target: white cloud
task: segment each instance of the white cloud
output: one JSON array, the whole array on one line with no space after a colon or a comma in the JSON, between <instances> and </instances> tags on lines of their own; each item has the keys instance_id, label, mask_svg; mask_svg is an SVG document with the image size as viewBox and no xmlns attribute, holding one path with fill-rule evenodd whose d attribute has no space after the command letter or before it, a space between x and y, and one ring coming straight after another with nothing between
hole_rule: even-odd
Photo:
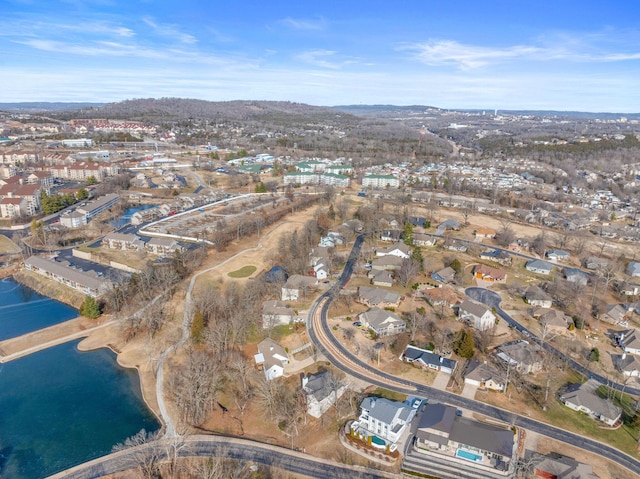
<instances>
[{"instance_id":1,"label":"white cloud","mask_svg":"<svg viewBox=\"0 0 640 479\"><path fill-rule=\"evenodd\" d=\"M609 51L597 45L598 35L584 36L573 36L565 34L552 40L546 39L541 46L535 45L516 45L504 47L493 47L465 44L452 40L430 40L425 43L404 44L398 47L398 51L410 51L413 59L430 66L454 66L462 70L470 70L492 65L522 60L540 62L558 60L578 63L631 61L640 59L640 52L623 52Z\"/></svg>"},{"instance_id":2,"label":"white cloud","mask_svg":"<svg viewBox=\"0 0 640 479\"><path fill-rule=\"evenodd\" d=\"M297 19L290 17L282 19L279 23L283 25L296 30L308 30L313 31L324 30L326 27L326 22L323 18L315 19Z\"/></svg>"},{"instance_id":3,"label":"white cloud","mask_svg":"<svg viewBox=\"0 0 640 479\"><path fill-rule=\"evenodd\" d=\"M187 44L192 44L197 43L197 38L190 34L182 32L174 25L156 23L153 19L149 17L143 18L143 22L153 29L157 35L161 36Z\"/></svg>"}]
</instances>

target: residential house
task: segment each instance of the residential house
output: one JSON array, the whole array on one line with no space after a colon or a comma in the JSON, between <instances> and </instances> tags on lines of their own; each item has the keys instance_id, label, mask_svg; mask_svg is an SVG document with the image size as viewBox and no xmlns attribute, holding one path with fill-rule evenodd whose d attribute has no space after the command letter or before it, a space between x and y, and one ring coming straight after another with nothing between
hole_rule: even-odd
<instances>
[{"instance_id":1,"label":"residential house","mask_svg":"<svg viewBox=\"0 0 640 479\"><path fill-rule=\"evenodd\" d=\"M496 317L486 306L469 300L465 300L458 306L458 315L460 319L468 323L477 329L483 331L491 328L495 325Z\"/></svg>"},{"instance_id":2,"label":"residential house","mask_svg":"<svg viewBox=\"0 0 640 479\"><path fill-rule=\"evenodd\" d=\"M551 297L543 290L539 287L535 285L531 285L524 291L523 298L529 305L537 307L546 308L551 308L553 302Z\"/></svg>"},{"instance_id":3,"label":"residential house","mask_svg":"<svg viewBox=\"0 0 640 479\"><path fill-rule=\"evenodd\" d=\"M403 259L407 259L411 257L412 251L409 246L401 242L395 244L388 247L376 250L376 254L378 257L382 257L391 255L399 257Z\"/></svg>"},{"instance_id":4,"label":"residential house","mask_svg":"<svg viewBox=\"0 0 640 479\"><path fill-rule=\"evenodd\" d=\"M390 311L375 307L359 315L359 319L364 327L369 329L378 336L386 336L403 332L406 328L406 323L394 313Z\"/></svg>"},{"instance_id":5,"label":"residential house","mask_svg":"<svg viewBox=\"0 0 640 479\"><path fill-rule=\"evenodd\" d=\"M506 282L507 273L503 270L498 268L494 268L486 265L479 265L474 267L473 274L476 279L491 283L496 282L502 283Z\"/></svg>"},{"instance_id":6,"label":"residential house","mask_svg":"<svg viewBox=\"0 0 640 479\"><path fill-rule=\"evenodd\" d=\"M366 436L376 436L386 441L391 444L395 444L400 438L405 430L410 424L416 413L416 410L403 402L392 401L385 398L367 397L362 402L360 406L361 412L358 420L353 422L351 426L353 431L362 433Z\"/></svg>"},{"instance_id":7,"label":"residential house","mask_svg":"<svg viewBox=\"0 0 640 479\"><path fill-rule=\"evenodd\" d=\"M640 262L632 261L627 265L626 272L629 276L636 277L640 277Z\"/></svg>"},{"instance_id":8,"label":"residential house","mask_svg":"<svg viewBox=\"0 0 640 479\"><path fill-rule=\"evenodd\" d=\"M329 275L328 268L325 263L326 263L326 260L322 261L319 261L315 264L313 266L313 273L312 273L315 278L320 281L327 279L328 275Z\"/></svg>"},{"instance_id":9,"label":"residential house","mask_svg":"<svg viewBox=\"0 0 640 479\"><path fill-rule=\"evenodd\" d=\"M401 237L402 237L403 231L395 229L386 229L381 232L380 236L380 240L386 242L396 242L400 241Z\"/></svg>"},{"instance_id":10,"label":"residential house","mask_svg":"<svg viewBox=\"0 0 640 479\"><path fill-rule=\"evenodd\" d=\"M487 239L491 239L495 238L496 233L494 229L484 227L480 227L476 229L475 234L475 238L476 240Z\"/></svg>"},{"instance_id":11,"label":"residential house","mask_svg":"<svg viewBox=\"0 0 640 479\"><path fill-rule=\"evenodd\" d=\"M102 241L102 246L111 249L134 251L140 251L144 248L144 243L136 234L128 234L113 232L105 236Z\"/></svg>"},{"instance_id":12,"label":"residential house","mask_svg":"<svg viewBox=\"0 0 640 479\"><path fill-rule=\"evenodd\" d=\"M454 219L447 219L439 225L438 224L438 229L443 229L444 231L449 230L460 230L461 226L460 222Z\"/></svg>"},{"instance_id":13,"label":"residential house","mask_svg":"<svg viewBox=\"0 0 640 479\"><path fill-rule=\"evenodd\" d=\"M548 262L536 259L528 261L525 265L525 268L529 271L539 274L548 275L551 273L552 267Z\"/></svg>"},{"instance_id":14,"label":"residential house","mask_svg":"<svg viewBox=\"0 0 640 479\"><path fill-rule=\"evenodd\" d=\"M329 371L324 371L314 375L310 374L302 376L302 388L306 395L307 413L316 418L320 418L342 395L346 390L346 386L333 378Z\"/></svg>"},{"instance_id":15,"label":"residential house","mask_svg":"<svg viewBox=\"0 0 640 479\"><path fill-rule=\"evenodd\" d=\"M465 384L469 384L477 387L481 389L485 389L503 392L506 390L506 379L504 374L492 366L483 361L483 363L473 360L467 365L464 375L464 380Z\"/></svg>"},{"instance_id":16,"label":"residential house","mask_svg":"<svg viewBox=\"0 0 640 479\"><path fill-rule=\"evenodd\" d=\"M600 397L597 393L600 383L594 379L590 379L582 384L573 384L568 386L564 392L560 394L560 399L564 405L574 410L584 412L593 418L601 421L612 427L620 418L622 413L622 409L614 405L611 400Z\"/></svg>"},{"instance_id":17,"label":"residential house","mask_svg":"<svg viewBox=\"0 0 640 479\"><path fill-rule=\"evenodd\" d=\"M304 297L306 293L315 290L318 281L317 278L299 275L292 275L287 280L285 284L282 288L281 297L281 301L297 301L300 297Z\"/></svg>"},{"instance_id":18,"label":"residential house","mask_svg":"<svg viewBox=\"0 0 640 479\"><path fill-rule=\"evenodd\" d=\"M358 297L357 301L370 307L376 307L380 308L391 307L398 307L402 299L402 296L396 292L368 286L360 286L358 289Z\"/></svg>"},{"instance_id":19,"label":"residential house","mask_svg":"<svg viewBox=\"0 0 640 479\"><path fill-rule=\"evenodd\" d=\"M295 316L294 310L286 306L286 305L283 301L273 300L263 302L262 315L262 324L264 329L268 329L280 325L287 325L291 323Z\"/></svg>"},{"instance_id":20,"label":"residential house","mask_svg":"<svg viewBox=\"0 0 640 479\"><path fill-rule=\"evenodd\" d=\"M585 286L588 284L589 276L588 274L578 269L574 268L565 268L564 271L565 279L570 282L580 285Z\"/></svg>"},{"instance_id":21,"label":"residential house","mask_svg":"<svg viewBox=\"0 0 640 479\"><path fill-rule=\"evenodd\" d=\"M284 348L274 340L270 338L266 338L258 344L258 353L254 357L256 364L262 366L266 379L271 380L283 376L284 372L284 367L289 364L288 354Z\"/></svg>"},{"instance_id":22,"label":"residential house","mask_svg":"<svg viewBox=\"0 0 640 479\"><path fill-rule=\"evenodd\" d=\"M447 358L428 350L409 345L401 355L400 359L421 368L434 370L444 372L448 374L453 374L457 367L457 361Z\"/></svg>"},{"instance_id":23,"label":"residential house","mask_svg":"<svg viewBox=\"0 0 640 479\"><path fill-rule=\"evenodd\" d=\"M444 244L443 247L448 250L458 252L466 252L469 248L463 243L450 238L446 239Z\"/></svg>"},{"instance_id":24,"label":"residential house","mask_svg":"<svg viewBox=\"0 0 640 479\"><path fill-rule=\"evenodd\" d=\"M544 360L544 354L541 348L537 345L533 345L524 340L519 340L512 342L506 343L498 347L497 357L513 367L520 372L524 374L534 374L542 369Z\"/></svg>"},{"instance_id":25,"label":"residential house","mask_svg":"<svg viewBox=\"0 0 640 479\"><path fill-rule=\"evenodd\" d=\"M32 271L71 288L93 297L97 297L108 291L110 284L93 271L84 271L74 268L67 262L59 262L41 257L37 256L31 256L24 263L25 269Z\"/></svg>"},{"instance_id":26,"label":"residential house","mask_svg":"<svg viewBox=\"0 0 640 479\"><path fill-rule=\"evenodd\" d=\"M455 407L439 403L429 403L423 409L419 416L415 436L415 448L465 459L474 463L502 471L507 471L514 453L515 441L516 436L511 429L477 421L458 415Z\"/></svg>"},{"instance_id":27,"label":"residential house","mask_svg":"<svg viewBox=\"0 0 640 479\"><path fill-rule=\"evenodd\" d=\"M610 266L611 262L608 259L591 256L585 260L584 265L587 269L594 270L599 270L604 269Z\"/></svg>"},{"instance_id":28,"label":"residential house","mask_svg":"<svg viewBox=\"0 0 640 479\"><path fill-rule=\"evenodd\" d=\"M411 224L415 227L425 228L428 223L428 220L424 217L417 217L409 216L408 220L410 224Z\"/></svg>"},{"instance_id":29,"label":"residential house","mask_svg":"<svg viewBox=\"0 0 640 479\"><path fill-rule=\"evenodd\" d=\"M619 304L608 304L605 309L605 312L601 315L601 319L608 323L615 324L620 324L626 322L628 319L628 311L625 305Z\"/></svg>"},{"instance_id":30,"label":"residential house","mask_svg":"<svg viewBox=\"0 0 640 479\"><path fill-rule=\"evenodd\" d=\"M374 259L371 263L372 267L372 271L378 271L382 270L389 271L395 271L399 270L402 266L404 259L398 256L392 255L388 255L386 256L378 257Z\"/></svg>"},{"instance_id":31,"label":"residential house","mask_svg":"<svg viewBox=\"0 0 640 479\"><path fill-rule=\"evenodd\" d=\"M481 253L480 256L481 259L487 260L503 265L511 265L511 255L506 251L497 249L495 250L488 250Z\"/></svg>"},{"instance_id":32,"label":"residential house","mask_svg":"<svg viewBox=\"0 0 640 479\"><path fill-rule=\"evenodd\" d=\"M624 282L620 285L619 289L621 293L627 296L636 296L640 295L640 285L635 284L628 282Z\"/></svg>"},{"instance_id":33,"label":"residential house","mask_svg":"<svg viewBox=\"0 0 640 479\"><path fill-rule=\"evenodd\" d=\"M151 254L164 255L169 255L173 254L177 251L182 251L182 247L180 245L175 239L171 238L154 237L148 241L145 245L145 250Z\"/></svg>"},{"instance_id":34,"label":"residential house","mask_svg":"<svg viewBox=\"0 0 640 479\"><path fill-rule=\"evenodd\" d=\"M570 324L572 323L570 318L561 311L547 308L541 308L534 312L534 317L537 317L539 322L543 329L543 334L549 335L550 334L565 334L568 330Z\"/></svg>"},{"instance_id":35,"label":"residential house","mask_svg":"<svg viewBox=\"0 0 640 479\"><path fill-rule=\"evenodd\" d=\"M412 242L414 246L427 247L434 246L437 241L437 237L421 233L414 233L413 235Z\"/></svg>"},{"instance_id":36,"label":"residential house","mask_svg":"<svg viewBox=\"0 0 640 479\"><path fill-rule=\"evenodd\" d=\"M616 369L623 373L625 377L640 377L640 356L632 354L623 353L621 354L611 354L612 361Z\"/></svg>"},{"instance_id":37,"label":"residential house","mask_svg":"<svg viewBox=\"0 0 640 479\"><path fill-rule=\"evenodd\" d=\"M458 298L454 289L448 286L441 286L443 287L432 288L420 291L422 295L426 300L427 302L433 306L444 306L451 308L458 303Z\"/></svg>"},{"instance_id":38,"label":"residential house","mask_svg":"<svg viewBox=\"0 0 640 479\"><path fill-rule=\"evenodd\" d=\"M637 329L631 329L630 330L626 330L615 333L615 339L617 343L625 353L632 354L636 354L640 355L640 335Z\"/></svg>"},{"instance_id":39,"label":"residential house","mask_svg":"<svg viewBox=\"0 0 640 479\"><path fill-rule=\"evenodd\" d=\"M593 471L592 465L581 463L572 458L555 453L549 455L540 457L538 461L535 465L533 471L535 476L547 479L601 479Z\"/></svg>"},{"instance_id":40,"label":"residential house","mask_svg":"<svg viewBox=\"0 0 640 479\"><path fill-rule=\"evenodd\" d=\"M570 253L566 251L557 249L559 250L553 250L547 251L546 256L549 260L553 262L564 261L568 260L570 257Z\"/></svg>"},{"instance_id":41,"label":"residential house","mask_svg":"<svg viewBox=\"0 0 640 479\"><path fill-rule=\"evenodd\" d=\"M431 273L430 277L435 280L441 283L445 284L450 283L454 281L456 272L452 267L446 267L438 271Z\"/></svg>"},{"instance_id":42,"label":"residential house","mask_svg":"<svg viewBox=\"0 0 640 479\"><path fill-rule=\"evenodd\" d=\"M380 270L370 272L373 273L371 279L372 284L376 286L389 287L393 287L393 278L390 272L385 270Z\"/></svg>"}]
</instances>

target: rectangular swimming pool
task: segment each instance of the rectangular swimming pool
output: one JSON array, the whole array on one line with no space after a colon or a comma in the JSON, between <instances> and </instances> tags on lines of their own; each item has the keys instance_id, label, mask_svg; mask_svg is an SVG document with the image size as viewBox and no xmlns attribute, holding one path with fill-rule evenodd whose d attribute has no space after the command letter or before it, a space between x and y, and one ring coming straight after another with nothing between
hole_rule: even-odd
<instances>
[{"instance_id":1,"label":"rectangular swimming pool","mask_svg":"<svg viewBox=\"0 0 640 479\"><path fill-rule=\"evenodd\" d=\"M482 462L483 457L482 456L462 449L458 449L456 452L456 456L470 461L477 462Z\"/></svg>"}]
</instances>

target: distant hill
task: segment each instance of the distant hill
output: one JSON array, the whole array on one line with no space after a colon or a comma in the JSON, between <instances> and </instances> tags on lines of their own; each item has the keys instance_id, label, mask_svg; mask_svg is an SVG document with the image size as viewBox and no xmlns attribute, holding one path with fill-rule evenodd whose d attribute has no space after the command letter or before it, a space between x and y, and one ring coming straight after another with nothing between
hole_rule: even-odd
<instances>
[{"instance_id":1,"label":"distant hill","mask_svg":"<svg viewBox=\"0 0 640 479\"><path fill-rule=\"evenodd\" d=\"M38 112L62 111L69 110L76 110L89 107L99 107L105 104L103 103L79 102L18 102L14 103L0 103L0 110L2 111L35 113Z\"/></svg>"},{"instance_id":2,"label":"distant hill","mask_svg":"<svg viewBox=\"0 0 640 479\"><path fill-rule=\"evenodd\" d=\"M335 109L357 115L369 116L379 114L388 115L388 114L404 112L423 113L429 111L471 113L493 113L495 110L485 109L448 109L422 105L399 106L393 105L341 105L332 107ZM629 119L640 119L640 113L591 112L569 111L543 110L507 110L499 109L497 113L511 115L566 118L585 119L619 119L621 116Z\"/></svg>"},{"instance_id":3,"label":"distant hill","mask_svg":"<svg viewBox=\"0 0 640 479\"><path fill-rule=\"evenodd\" d=\"M334 123L342 117L350 116L328 107L320 107L300 103L272 101L233 101L217 102L193 99L173 98L163 98L157 99L150 98L146 99L136 99L85 108L72 113L77 117L123 118L155 121L189 119L227 120L250 121L254 120L261 121L268 120L277 124L281 122L289 123L293 121L303 122L329 120Z\"/></svg>"}]
</instances>

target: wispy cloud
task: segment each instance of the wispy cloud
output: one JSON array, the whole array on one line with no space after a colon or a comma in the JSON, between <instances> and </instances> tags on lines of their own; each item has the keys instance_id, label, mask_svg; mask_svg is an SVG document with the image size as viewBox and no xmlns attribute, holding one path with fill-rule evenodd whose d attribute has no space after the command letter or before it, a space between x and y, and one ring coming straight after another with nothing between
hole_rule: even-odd
<instances>
[{"instance_id":1,"label":"wispy cloud","mask_svg":"<svg viewBox=\"0 0 640 479\"><path fill-rule=\"evenodd\" d=\"M340 58L335 51L320 49L316 49L303 52L295 56L296 59L312 66L336 70L342 68L343 66L360 63L357 58L349 57Z\"/></svg>"},{"instance_id":2,"label":"wispy cloud","mask_svg":"<svg viewBox=\"0 0 640 479\"><path fill-rule=\"evenodd\" d=\"M160 24L150 17L142 18L144 23L153 29L156 34L163 37L171 39L187 44L193 44L197 42L197 38L190 34L182 32L174 25L166 24Z\"/></svg>"},{"instance_id":3,"label":"wispy cloud","mask_svg":"<svg viewBox=\"0 0 640 479\"><path fill-rule=\"evenodd\" d=\"M449 40L431 40L426 43L401 46L399 49L413 52L413 57L419 61L431 66L448 65L453 65L465 70L477 68L493 63L516 58L529 57L541 54L541 49L537 47L519 45L505 48L494 48L464 44Z\"/></svg>"},{"instance_id":4,"label":"wispy cloud","mask_svg":"<svg viewBox=\"0 0 640 479\"><path fill-rule=\"evenodd\" d=\"M406 44L399 46L397 50L411 52L412 58L427 65L434 66L454 66L462 70L470 70L501 63L522 60L539 62L557 60L580 63L595 62L612 62L636 60L640 59L640 52L633 51L629 52L609 51L591 42L597 37L578 37L565 35L562 40L554 43L547 41L540 45L516 45L504 47L494 47L465 44L452 40L430 40L425 43Z\"/></svg>"},{"instance_id":5,"label":"wispy cloud","mask_svg":"<svg viewBox=\"0 0 640 479\"><path fill-rule=\"evenodd\" d=\"M323 18L315 19L298 19L290 17L287 17L281 20L280 19L280 24L296 30L305 30L314 31L324 30L327 26L327 22Z\"/></svg>"}]
</instances>

